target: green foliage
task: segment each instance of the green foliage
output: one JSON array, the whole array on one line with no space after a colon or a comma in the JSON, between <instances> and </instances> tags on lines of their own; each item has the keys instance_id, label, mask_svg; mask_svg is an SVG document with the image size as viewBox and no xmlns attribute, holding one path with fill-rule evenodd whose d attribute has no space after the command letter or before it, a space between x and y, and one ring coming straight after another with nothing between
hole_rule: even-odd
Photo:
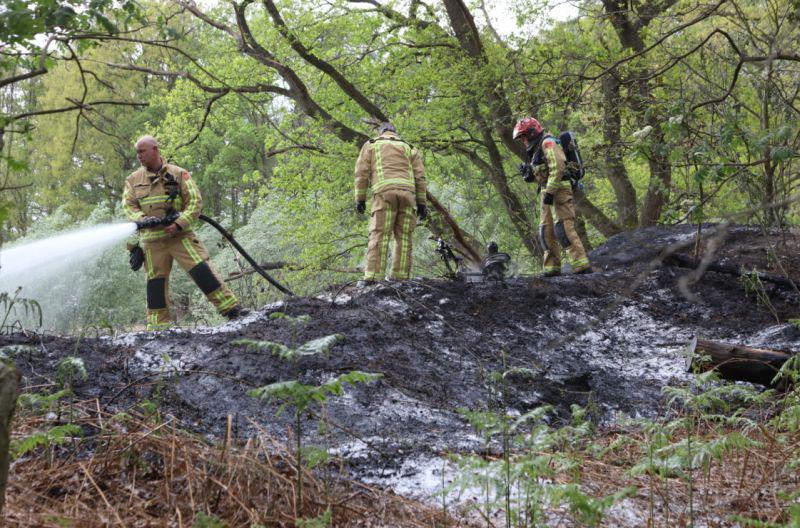
<instances>
[{"instance_id":1,"label":"green foliage","mask_svg":"<svg viewBox=\"0 0 800 528\"><path fill-rule=\"evenodd\" d=\"M80 358L72 356L68 356L60 360L57 366L56 375L56 381L60 387L69 387L77 381L86 381L89 377L85 367L84 361Z\"/></svg>"},{"instance_id":2,"label":"green foliage","mask_svg":"<svg viewBox=\"0 0 800 528\"><path fill-rule=\"evenodd\" d=\"M330 528L332 521L332 512L330 508L328 508L323 513L316 517L308 519L297 519L295 522L295 528Z\"/></svg>"},{"instance_id":3,"label":"green foliage","mask_svg":"<svg viewBox=\"0 0 800 528\"><path fill-rule=\"evenodd\" d=\"M207 515L199 510L195 515L195 518L193 526L196 528L227 528L228 525L217 517L213 515Z\"/></svg>"},{"instance_id":4,"label":"green foliage","mask_svg":"<svg viewBox=\"0 0 800 528\"><path fill-rule=\"evenodd\" d=\"M3 318L0 324L0 332L6 332L22 326L17 316L32 320L36 329L42 326L43 320L41 305L36 300L20 297L21 288L17 288L13 294L5 292L0 293L0 308L3 312ZM21 313L18 312L18 308Z\"/></svg>"},{"instance_id":5,"label":"green foliage","mask_svg":"<svg viewBox=\"0 0 800 528\"><path fill-rule=\"evenodd\" d=\"M314 403L324 404L330 396L340 396L344 393L344 389L347 384L353 385L375 381L381 378L382 374L367 373L359 371L352 371L333 378L317 386L306 385L294 380L278 382L249 391L248 394L253 397L265 400L275 400L283 402L279 409L279 413L283 411L287 405L295 406L297 414L302 414Z\"/></svg>"},{"instance_id":6,"label":"green foliage","mask_svg":"<svg viewBox=\"0 0 800 528\"><path fill-rule=\"evenodd\" d=\"M36 45L31 42L39 35L57 31L68 34L77 31L87 31L93 28L101 29L112 34L117 32L117 27L104 12L113 6L119 10L112 10L112 13L129 15L136 11L136 3L128 0L114 5L111 0L93 0L89 3L85 0L40 0L34 3L18 0L8 0L0 14L0 41L12 46L24 46L30 49Z\"/></svg>"},{"instance_id":7,"label":"green foliage","mask_svg":"<svg viewBox=\"0 0 800 528\"><path fill-rule=\"evenodd\" d=\"M39 447L43 446L48 447L55 445L61 445L73 439L81 434L81 429L78 425L72 424L65 424L63 425L55 426L49 429L31 434L21 439L16 439L11 441L10 451L12 458L18 458L27 454Z\"/></svg>"},{"instance_id":8,"label":"green foliage","mask_svg":"<svg viewBox=\"0 0 800 528\"><path fill-rule=\"evenodd\" d=\"M51 409L53 405L59 402L63 399L68 398L73 396L73 392L69 389L63 389L50 394L34 393L25 392L19 395L18 399L18 403L22 408L40 412Z\"/></svg>"},{"instance_id":9,"label":"green foliage","mask_svg":"<svg viewBox=\"0 0 800 528\"><path fill-rule=\"evenodd\" d=\"M342 334L333 334L309 341L296 348L291 348L276 342L247 339L234 340L232 344L244 345L251 350L265 351L273 354L285 360L296 361L305 356L321 355L328 356L333 345L343 339Z\"/></svg>"}]
</instances>

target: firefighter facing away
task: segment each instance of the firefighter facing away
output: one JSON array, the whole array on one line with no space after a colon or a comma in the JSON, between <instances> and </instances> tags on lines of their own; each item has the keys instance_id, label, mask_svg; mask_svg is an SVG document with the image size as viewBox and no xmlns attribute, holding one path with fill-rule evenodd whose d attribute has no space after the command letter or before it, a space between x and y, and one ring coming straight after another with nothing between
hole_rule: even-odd
<instances>
[{"instance_id":1,"label":"firefighter facing away","mask_svg":"<svg viewBox=\"0 0 800 528\"><path fill-rule=\"evenodd\" d=\"M355 166L355 190L356 210L360 214L365 212L368 186L372 191L372 201L367 258L364 279L361 285L384 279L390 237L394 237L393 260L391 278L397 280L409 279L412 263L412 236L418 217L421 222L427 217L426 196L426 183L421 155L418 150L400 138L392 123L382 123L379 128L379 136L368 141L363 145Z\"/></svg>"},{"instance_id":2,"label":"firefighter facing away","mask_svg":"<svg viewBox=\"0 0 800 528\"><path fill-rule=\"evenodd\" d=\"M146 276L147 316L147 330L161 330L169 327L173 321L169 305L169 277L174 259L185 270L221 314L231 319L244 315L248 311L239 307L239 301L210 265L208 251L192 231L201 211L202 201L198 187L187 171L178 166L166 163L161 156L157 141L152 136L144 136L136 142L136 154L141 167L126 178L123 194L123 207L128 218L132 221L138 221L152 217L163 218L176 212L180 214L173 223L142 229L140 233Z\"/></svg>"},{"instance_id":3,"label":"firefighter facing away","mask_svg":"<svg viewBox=\"0 0 800 528\"><path fill-rule=\"evenodd\" d=\"M572 185L569 179L565 178L566 158L564 151L555 137L545 132L539 121L532 117L527 117L518 121L513 131L513 139L524 142L527 152L527 162L531 165L534 178L543 188L539 232L540 244L544 252L544 276L555 276L561 274L561 264L559 244L566 250L569 263L574 273L592 273L591 266L582 243L575 229L575 210Z\"/></svg>"}]
</instances>

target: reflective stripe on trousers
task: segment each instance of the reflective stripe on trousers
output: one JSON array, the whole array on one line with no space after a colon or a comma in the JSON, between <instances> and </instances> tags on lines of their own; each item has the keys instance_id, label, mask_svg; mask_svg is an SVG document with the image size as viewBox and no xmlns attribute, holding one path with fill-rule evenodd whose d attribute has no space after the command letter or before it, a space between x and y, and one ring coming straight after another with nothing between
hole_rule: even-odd
<instances>
[{"instance_id":1,"label":"reflective stripe on trousers","mask_svg":"<svg viewBox=\"0 0 800 528\"><path fill-rule=\"evenodd\" d=\"M382 280L385 276L385 272L390 238L394 238L392 273L392 279L409 279L411 270L413 250L413 232L416 225L416 200L413 192L402 190L387 190L373 196L365 278L371 280Z\"/></svg>"}]
</instances>

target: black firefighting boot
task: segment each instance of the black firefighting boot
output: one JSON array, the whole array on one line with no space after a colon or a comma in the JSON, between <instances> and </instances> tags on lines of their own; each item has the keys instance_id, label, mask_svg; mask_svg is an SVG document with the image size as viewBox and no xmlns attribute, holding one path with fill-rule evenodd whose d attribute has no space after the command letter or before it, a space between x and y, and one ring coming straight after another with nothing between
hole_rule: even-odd
<instances>
[{"instance_id":1,"label":"black firefighting boot","mask_svg":"<svg viewBox=\"0 0 800 528\"><path fill-rule=\"evenodd\" d=\"M247 315L250 313L250 309L242 308L240 306L236 306L230 310L223 315L230 320L238 319Z\"/></svg>"}]
</instances>

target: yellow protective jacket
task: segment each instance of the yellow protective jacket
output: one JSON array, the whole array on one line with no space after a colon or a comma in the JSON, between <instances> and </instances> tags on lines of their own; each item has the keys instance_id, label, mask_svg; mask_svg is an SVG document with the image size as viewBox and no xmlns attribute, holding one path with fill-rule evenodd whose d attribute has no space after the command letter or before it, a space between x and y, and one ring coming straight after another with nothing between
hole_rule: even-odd
<instances>
[{"instance_id":1,"label":"yellow protective jacket","mask_svg":"<svg viewBox=\"0 0 800 528\"><path fill-rule=\"evenodd\" d=\"M175 223L181 228L175 236L179 237L188 235L197 221L202 207L202 199L198 188L188 171L178 166L164 163L157 174L142 166L126 179L122 199L124 211L131 221L136 221L146 217L165 217L171 208L180 213ZM159 240L168 237L164 230L165 225L143 229L140 233L140 239L144 242ZM171 179L178 187L178 192L174 201L170 203L168 183Z\"/></svg>"},{"instance_id":2,"label":"yellow protective jacket","mask_svg":"<svg viewBox=\"0 0 800 528\"><path fill-rule=\"evenodd\" d=\"M545 187L545 193L555 194L559 189L571 189L571 182L562 180L566 165L566 157L563 150L554 137L548 135L542 142L541 146L543 159L547 167L546 173L547 177Z\"/></svg>"},{"instance_id":3,"label":"yellow protective jacket","mask_svg":"<svg viewBox=\"0 0 800 528\"><path fill-rule=\"evenodd\" d=\"M367 141L362 147L355 168L355 196L356 202L366 200L367 189L370 188L374 194L387 190L408 190L415 194L417 205L426 205L426 183L422 158L418 150L403 140L397 135L387 131L378 137Z\"/></svg>"}]
</instances>

